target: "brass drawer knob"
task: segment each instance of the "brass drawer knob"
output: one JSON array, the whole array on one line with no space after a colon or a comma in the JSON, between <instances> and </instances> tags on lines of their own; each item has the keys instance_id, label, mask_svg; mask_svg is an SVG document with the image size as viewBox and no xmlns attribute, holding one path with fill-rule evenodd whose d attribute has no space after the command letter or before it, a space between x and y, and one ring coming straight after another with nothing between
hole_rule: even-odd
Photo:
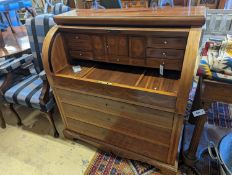
<instances>
[{"instance_id":1,"label":"brass drawer knob","mask_svg":"<svg viewBox=\"0 0 232 175\"><path fill-rule=\"evenodd\" d=\"M165 45L169 43L166 41L163 42Z\"/></svg>"},{"instance_id":2,"label":"brass drawer knob","mask_svg":"<svg viewBox=\"0 0 232 175\"><path fill-rule=\"evenodd\" d=\"M82 56L82 53L78 54L81 56Z\"/></svg>"}]
</instances>

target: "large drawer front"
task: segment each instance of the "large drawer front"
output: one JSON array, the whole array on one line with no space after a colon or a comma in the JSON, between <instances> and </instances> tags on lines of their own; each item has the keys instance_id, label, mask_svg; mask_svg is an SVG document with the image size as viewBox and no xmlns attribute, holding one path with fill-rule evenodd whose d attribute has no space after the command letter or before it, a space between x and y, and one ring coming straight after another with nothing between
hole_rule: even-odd
<instances>
[{"instance_id":1,"label":"large drawer front","mask_svg":"<svg viewBox=\"0 0 232 175\"><path fill-rule=\"evenodd\" d=\"M68 129L72 130L73 131L104 142L118 147L127 150L132 151L139 154L144 155L153 159L155 159L163 162L166 163L167 161L168 152L169 148L157 145L157 146L153 144L146 141L139 140L139 139L128 136L123 135L123 134L111 131L104 128L103 128L83 122L69 118L67 118L67 123Z\"/></svg>"},{"instance_id":2,"label":"large drawer front","mask_svg":"<svg viewBox=\"0 0 232 175\"><path fill-rule=\"evenodd\" d=\"M98 81L99 82L93 81L89 81L80 79L76 79L74 82L73 79L66 77L60 77L54 76L54 83L56 87L65 88L72 90L78 91L87 94L89 94L106 98L111 99L113 99L132 104L138 104L142 106L154 108L161 108L166 111L174 112L176 107L176 96L167 93L161 94L156 93L148 91L141 90L138 88L132 88L116 85L109 83Z\"/></svg>"},{"instance_id":3,"label":"large drawer front","mask_svg":"<svg viewBox=\"0 0 232 175\"><path fill-rule=\"evenodd\" d=\"M68 129L72 130L76 132L116 146L131 151L165 162L167 159L171 134L171 130L158 127L151 125L138 122L134 120L125 118L107 113L98 111L91 109L69 104L65 103L61 103L66 119ZM156 134L159 133L159 135Z\"/></svg>"},{"instance_id":4,"label":"large drawer front","mask_svg":"<svg viewBox=\"0 0 232 175\"><path fill-rule=\"evenodd\" d=\"M73 104L75 105L87 107L92 109L110 113L114 115L121 116L128 119L132 119L139 122L150 124L160 127L170 129L173 127L173 113L153 109L141 106L122 102L95 96L76 92L62 89L56 88L56 94L58 95L61 102Z\"/></svg>"}]
</instances>

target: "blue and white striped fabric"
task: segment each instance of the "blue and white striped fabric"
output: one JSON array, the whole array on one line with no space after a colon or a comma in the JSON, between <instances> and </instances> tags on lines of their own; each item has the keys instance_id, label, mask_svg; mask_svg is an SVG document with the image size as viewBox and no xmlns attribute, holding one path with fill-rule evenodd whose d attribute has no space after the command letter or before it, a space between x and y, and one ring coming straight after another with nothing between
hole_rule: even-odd
<instances>
[{"instance_id":1,"label":"blue and white striped fabric","mask_svg":"<svg viewBox=\"0 0 232 175\"><path fill-rule=\"evenodd\" d=\"M48 112L54 107L55 103L54 98L52 94L52 90L50 88L50 96L49 100L46 104L42 104L40 100L40 98L42 91L43 83L43 79L40 77L45 77L44 73L40 73L43 72L42 57L41 53L42 51L43 42L46 35L50 28L55 25L54 21L53 20L53 14L42 14L44 15L39 15L34 18L26 20L26 24L27 32L28 33L31 46L32 54L34 58L35 67L36 67L37 74L32 74L28 77L26 78L22 81L16 84L5 92L4 95L6 101L10 103L18 104L26 106L33 108L39 109L45 112Z\"/></svg>"},{"instance_id":2,"label":"blue and white striped fabric","mask_svg":"<svg viewBox=\"0 0 232 175\"><path fill-rule=\"evenodd\" d=\"M56 15L61 14L67 12L71 10L71 8L67 6L62 3L59 3L55 4L52 8L52 12L51 10L52 14Z\"/></svg>"},{"instance_id":3,"label":"blue and white striped fabric","mask_svg":"<svg viewBox=\"0 0 232 175\"><path fill-rule=\"evenodd\" d=\"M46 35L50 28L54 26L55 24L53 18L54 15L52 14L41 14L43 15L39 15L31 19L27 19L26 21L26 25L27 31L29 38L31 49L34 59L35 67L38 74L43 70L42 59L42 54L41 56L42 50L43 42Z\"/></svg>"},{"instance_id":4,"label":"blue and white striped fabric","mask_svg":"<svg viewBox=\"0 0 232 175\"><path fill-rule=\"evenodd\" d=\"M5 61L0 61L0 74L6 74L13 71L14 70L15 70L22 66L22 65L31 63L33 60L33 56L30 54L26 54L21 57L17 58L12 58L4 60Z\"/></svg>"},{"instance_id":5,"label":"blue and white striped fabric","mask_svg":"<svg viewBox=\"0 0 232 175\"><path fill-rule=\"evenodd\" d=\"M55 103L54 99L51 94L51 97L47 104L41 104L40 101L40 97L42 90L43 84L43 80L38 76L40 75L31 75L31 76L27 78L19 83L15 85L5 92L4 96L6 101L9 103L19 104L22 105L33 108L39 109L43 111L48 112L54 107Z\"/></svg>"}]
</instances>

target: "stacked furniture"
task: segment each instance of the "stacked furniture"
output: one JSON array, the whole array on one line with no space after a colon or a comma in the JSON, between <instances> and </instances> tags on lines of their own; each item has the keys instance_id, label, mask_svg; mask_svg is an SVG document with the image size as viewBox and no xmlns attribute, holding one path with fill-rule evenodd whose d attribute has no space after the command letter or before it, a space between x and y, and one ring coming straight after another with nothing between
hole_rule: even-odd
<instances>
[{"instance_id":1,"label":"stacked furniture","mask_svg":"<svg viewBox=\"0 0 232 175\"><path fill-rule=\"evenodd\" d=\"M208 120L209 123L218 126L231 128L231 120L228 115L228 118L220 118L220 116L208 116L208 111L210 107L211 109L213 103L219 102L232 104L232 73L232 56L230 52L232 46L232 40L225 42L227 34L232 34L232 19L231 10L207 10L206 27L204 31L203 40L202 51L199 57L202 58L198 70L198 74L200 78L198 85L196 96L194 100L193 106L193 110L204 109L207 113L197 118L195 122L195 127L189 148L185 155L185 163L191 166L195 163L197 159L196 154L199 143L204 127L205 122ZM211 55L215 56L215 58L211 58ZM226 52L229 52L228 56Z\"/></svg>"},{"instance_id":2,"label":"stacked furniture","mask_svg":"<svg viewBox=\"0 0 232 175\"><path fill-rule=\"evenodd\" d=\"M12 32L14 32L12 25L14 22L15 24L16 25L20 25L19 16L17 13L17 10L25 9L33 16L35 16L35 13L32 7L32 3L31 0L1 0L0 3L0 10L2 18L5 17L5 19L10 27L11 27ZM2 20L1 22L3 22Z\"/></svg>"},{"instance_id":3,"label":"stacked furniture","mask_svg":"<svg viewBox=\"0 0 232 175\"><path fill-rule=\"evenodd\" d=\"M192 83L201 33L201 28L205 21L205 7L181 8L171 8L167 7L155 11L148 9L118 9L90 10L80 9L71 11L63 15L57 15L54 19L58 25L52 28L45 39L43 49L43 62L47 77L52 88L65 126L64 134L67 138L83 140L96 146L101 149L108 150L125 157L146 162L155 166L164 174L177 174L177 164L178 146L180 141L185 111Z\"/></svg>"}]
</instances>

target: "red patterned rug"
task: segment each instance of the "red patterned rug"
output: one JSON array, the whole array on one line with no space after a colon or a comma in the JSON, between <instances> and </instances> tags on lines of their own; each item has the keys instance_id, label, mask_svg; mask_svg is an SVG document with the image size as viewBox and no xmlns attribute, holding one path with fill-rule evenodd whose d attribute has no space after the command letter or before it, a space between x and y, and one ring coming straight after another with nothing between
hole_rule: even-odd
<instances>
[{"instance_id":1,"label":"red patterned rug","mask_svg":"<svg viewBox=\"0 0 232 175\"><path fill-rule=\"evenodd\" d=\"M160 175L153 166L147 164L132 160L124 159L110 153L98 152L94 157L85 173L85 175Z\"/></svg>"},{"instance_id":2,"label":"red patterned rug","mask_svg":"<svg viewBox=\"0 0 232 175\"><path fill-rule=\"evenodd\" d=\"M119 157L113 154L109 153L101 152L101 151L96 153L96 154L90 163L85 173L85 175L161 175L160 173L156 172L156 168L148 164L137 161L127 159ZM195 174L191 169L187 167L182 165L181 167L180 165L180 175L195 175Z\"/></svg>"}]
</instances>

